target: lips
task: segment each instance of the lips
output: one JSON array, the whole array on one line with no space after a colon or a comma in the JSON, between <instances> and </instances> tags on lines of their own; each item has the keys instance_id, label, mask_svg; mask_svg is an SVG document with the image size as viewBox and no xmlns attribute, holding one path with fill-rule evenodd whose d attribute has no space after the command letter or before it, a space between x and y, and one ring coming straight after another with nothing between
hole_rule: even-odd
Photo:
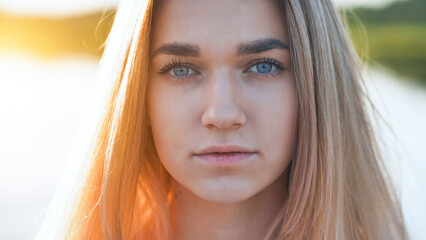
<instances>
[{"instance_id":1,"label":"lips","mask_svg":"<svg viewBox=\"0 0 426 240\"><path fill-rule=\"evenodd\" d=\"M248 149L248 148L236 145L225 145L219 146L221 145L214 145L216 146L211 146L206 148L195 154L196 155L210 154L219 153L255 153L255 151Z\"/></svg>"},{"instance_id":2,"label":"lips","mask_svg":"<svg viewBox=\"0 0 426 240\"><path fill-rule=\"evenodd\" d=\"M241 146L235 145L227 145L225 146L211 146L202 150L196 154L193 154L197 157L211 164L221 166L226 166L233 165L237 163L247 159L255 155L256 152L247 148Z\"/></svg>"}]
</instances>

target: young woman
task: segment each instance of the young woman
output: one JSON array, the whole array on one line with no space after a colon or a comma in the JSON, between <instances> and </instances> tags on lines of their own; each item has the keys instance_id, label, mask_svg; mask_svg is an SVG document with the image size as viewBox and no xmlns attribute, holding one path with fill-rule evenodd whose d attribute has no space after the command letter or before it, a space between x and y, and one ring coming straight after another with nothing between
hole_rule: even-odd
<instances>
[{"instance_id":1,"label":"young woman","mask_svg":"<svg viewBox=\"0 0 426 240\"><path fill-rule=\"evenodd\" d=\"M123 0L118 10L102 61L101 77L111 86L105 113L99 126L91 156L87 161L88 167L66 212L64 221L47 230L53 239L246 239L407 239L400 207L382 164L377 145L365 109L366 96L362 88L360 62L352 48L336 11L329 0L196 0Z\"/></svg>"}]
</instances>

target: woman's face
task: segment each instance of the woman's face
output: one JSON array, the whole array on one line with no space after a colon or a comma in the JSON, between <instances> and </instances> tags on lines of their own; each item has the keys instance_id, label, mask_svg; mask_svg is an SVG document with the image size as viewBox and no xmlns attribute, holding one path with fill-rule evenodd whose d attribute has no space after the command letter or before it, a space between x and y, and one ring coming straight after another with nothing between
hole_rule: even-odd
<instances>
[{"instance_id":1,"label":"woman's face","mask_svg":"<svg viewBox=\"0 0 426 240\"><path fill-rule=\"evenodd\" d=\"M287 34L281 7L273 0L260 1L256 0L167 0L156 6L156 12L153 22L151 45L151 67L148 103L148 113L157 152L163 165L178 184L204 200L219 202L235 202L247 199L265 189L283 173L291 160L295 139L297 102L292 80ZM221 148L206 151L223 153L200 155L207 148L212 146L226 146ZM240 146L246 150L234 148L231 146Z\"/></svg>"}]
</instances>

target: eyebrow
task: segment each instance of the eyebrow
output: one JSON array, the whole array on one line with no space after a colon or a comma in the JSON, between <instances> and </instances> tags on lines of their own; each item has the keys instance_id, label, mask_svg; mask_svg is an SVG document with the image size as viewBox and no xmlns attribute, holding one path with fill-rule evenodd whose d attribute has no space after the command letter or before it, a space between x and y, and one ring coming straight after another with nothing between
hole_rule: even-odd
<instances>
[{"instance_id":1,"label":"eyebrow","mask_svg":"<svg viewBox=\"0 0 426 240\"><path fill-rule=\"evenodd\" d=\"M241 55L254 54L266 51L273 49L289 49L288 45L284 43L277 39L271 38L267 38L269 39L262 39L253 41L248 43L242 44L239 45L237 55Z\"/></svg>"},{"instance_id":2,"label":"eyebrow","mask_svg":"<svg viewBox=\"0 0 426 240\"><path fill-rule=\"evenodd\" d=\"M189 44L174 42L170 43L165 44L158 48L152 53L151 58L152 58L159 54L175 55L179 56L183 56L196 57L200 56L200 51L198 46Z\"/></svg>"},{"instance_id":3,"label":"eyebrow","mask_svg":"<svg viewBox=\"0 0 426 240\"><path fill-rule=\"evenodd\" d=\"M261 39L245 43L240 44L237 49L237 55L240 56L244 55L260 53L266 51L274 49L289 49L288 45L277 39L271 38ZM199 57L200 55L200 48L196 45L189 44L176 42L171 42L173 43L168 43L163 45L158 48L152 53L151 58L152 58L159 54L174 55L178 56Z\"/></svg>"}]
</instances>

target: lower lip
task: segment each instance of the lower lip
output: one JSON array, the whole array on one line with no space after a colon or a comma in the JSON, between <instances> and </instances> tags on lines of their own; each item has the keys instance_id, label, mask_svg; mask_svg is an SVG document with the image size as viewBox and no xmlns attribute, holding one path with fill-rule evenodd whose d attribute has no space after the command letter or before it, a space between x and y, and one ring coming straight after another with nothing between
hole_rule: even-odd
<instances>
[{"instance_id":1,"label":"lower lip","mask_svg":"<svg viewBox=\"0 0 426 240\"><path fill-rule=\"evenodd\" d=\"M224 166L233 165L237 163L241 162L255 155L255 153L213 153L215 154L210 154L194 155L213 165Z\"/></svg>"}]
</instances>

